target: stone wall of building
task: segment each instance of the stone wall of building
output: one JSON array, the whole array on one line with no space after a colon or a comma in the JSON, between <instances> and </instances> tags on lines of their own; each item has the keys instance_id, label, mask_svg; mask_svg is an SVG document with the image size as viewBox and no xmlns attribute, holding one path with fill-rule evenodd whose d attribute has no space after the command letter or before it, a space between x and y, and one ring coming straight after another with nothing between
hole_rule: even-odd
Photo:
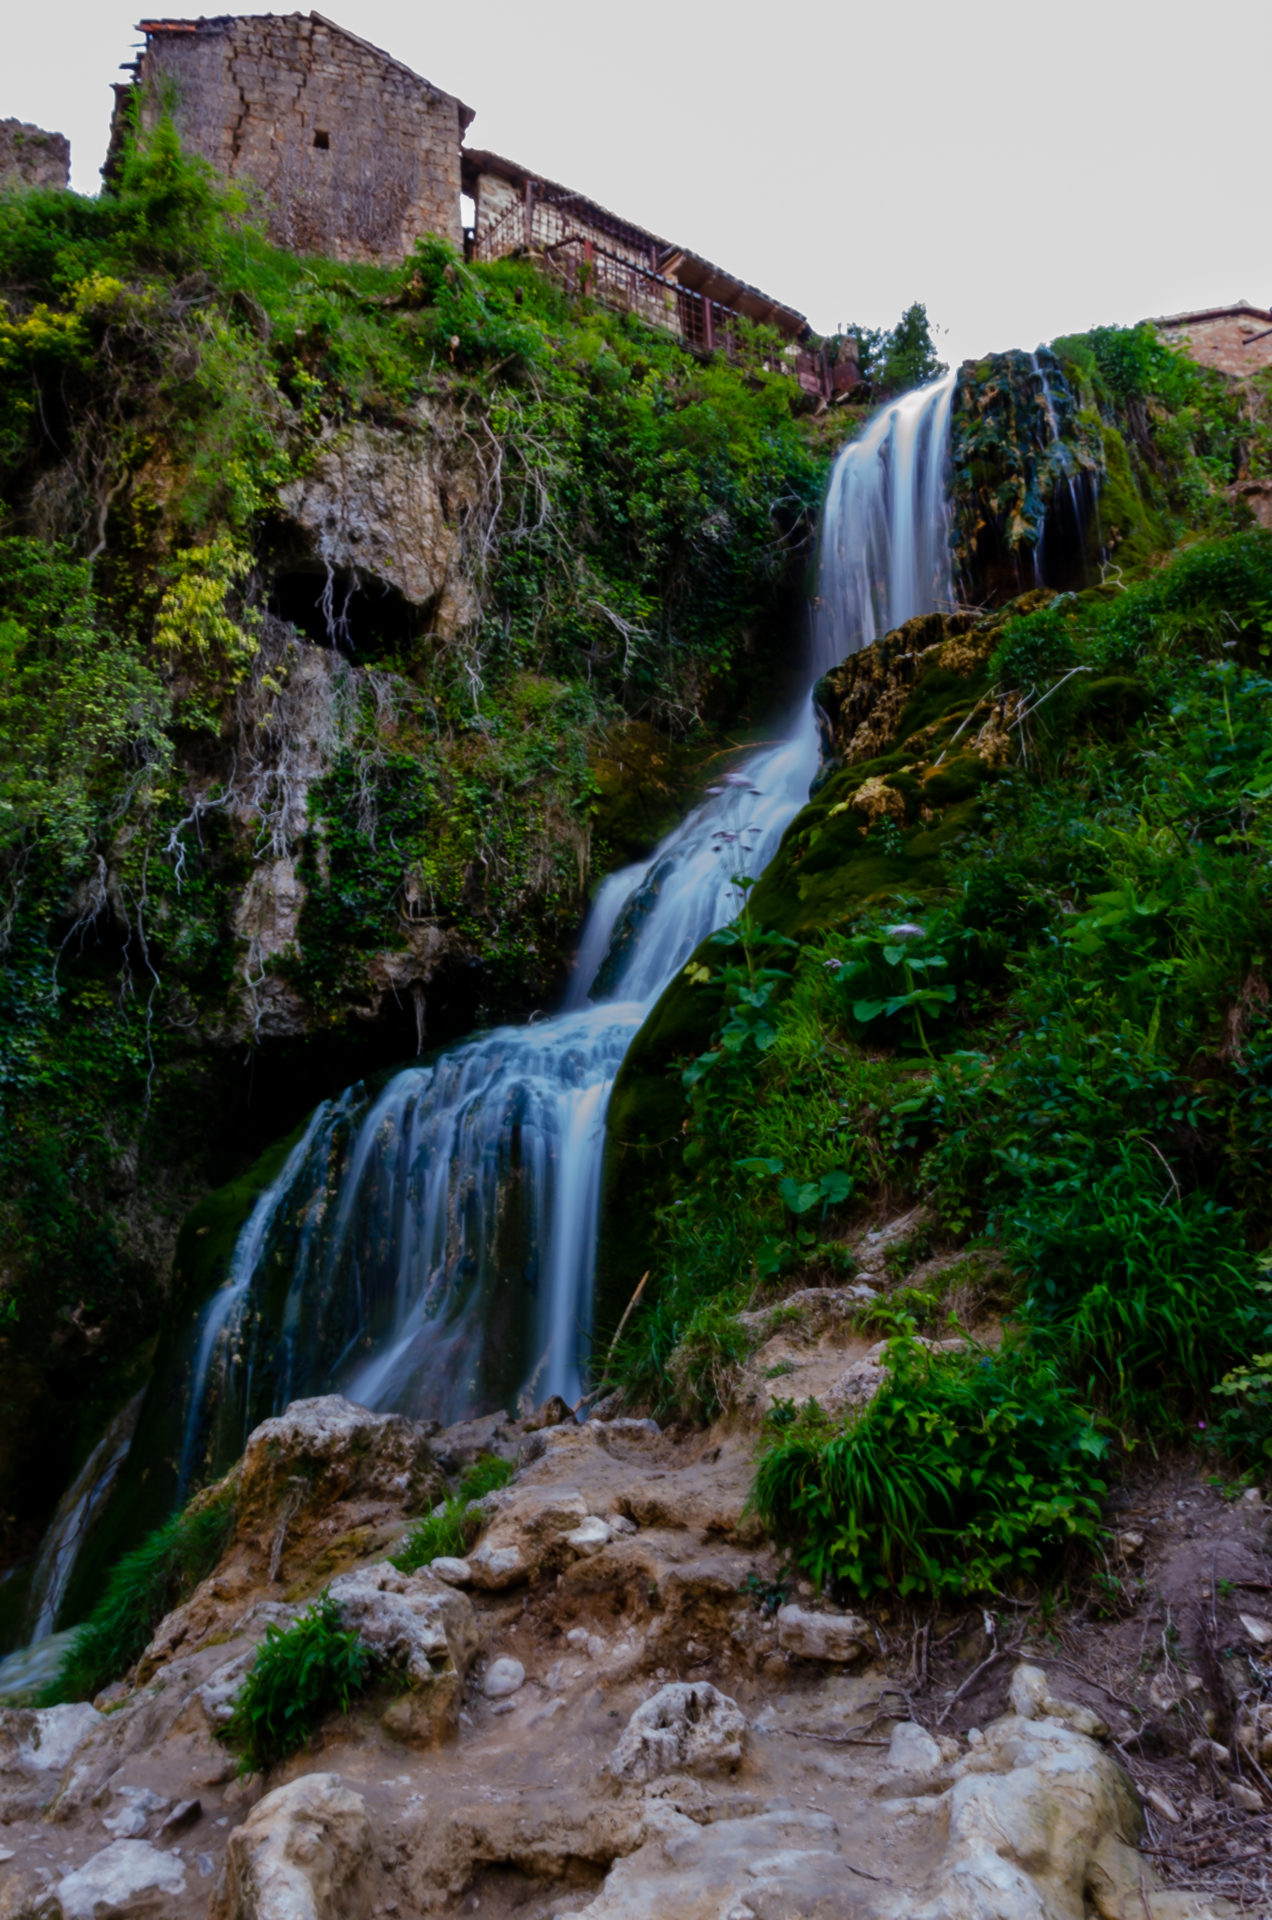
<instances>
[{"instance_id":1,"label":"stone wall of building","mask_svg":"<svg viewBox=\"0 0 1272 1920\"><path fill-rule=\"evenodd\" d=\"M1243 305L1235 308L1177 316L1157 323L1163 336L1173 345L1184 347L1198 364L1238 377L1272 366L1272 312Z\"/></svg>"},{"instance_id":2,"label":"stone wall of building","mask_svg":"<svg viewBox=\"0 0 1272 1920\"><path fill-rule=\"evenodd\" d=\"M64 135L13 119L0 120L0 192L16 187L65 188L69 182L70 144Z\"/></svg>"},{"instance_id":3,"label":"stone wall of building","mask_svg":"<svg viewBox=\"0 0 1272 1920\"><path fill-rule=\"evenodd\" d=\"M270 237L291 250L348 259L401 260L427 232L462 245L460 218L461 140L471 114L463 104L357 37L312 13L229 17L189 22L146 22L147 44L138 66L137 97L143 131L169 110L185 145L204 156L224 175L257 192Z\"/></svg>"}]
</instances>

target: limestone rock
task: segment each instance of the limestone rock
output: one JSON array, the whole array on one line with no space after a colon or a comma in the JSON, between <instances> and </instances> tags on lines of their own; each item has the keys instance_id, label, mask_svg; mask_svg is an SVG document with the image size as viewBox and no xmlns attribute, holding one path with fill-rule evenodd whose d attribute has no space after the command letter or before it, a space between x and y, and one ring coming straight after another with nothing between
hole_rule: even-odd
<instances>
[{"instance_id":1,"label":"limestone rock","mask_svg":"<svg viewBox=\"0 0 1272 1920\"><path fill-rule=\"evenodd\" d=\"M1009 1697L1012 1710L1023 1719L1053 1718L1070 1726L1080 1733L1096 1738L1104 1737L1108 1731L1107 1725L1098 1714L1076 1703L1059 1699L1051 1693L1047 1676L1043 1670L1032 1665L1022 1664L1016 1668L1010 1683Z\"/></svg>"},{"instance_id":2,"label":"limestone rock","mask_svg":"<svg viewBox=\"0 0 1272 1920\"><path fill-rule=\"evenodd\" d=\"M61 1778L76 1749L103 1724L103 1716L85 1702L42 1709L11 1709L0 1711L0 1820L9 1821L26 1812L33 1812L54 1798Z\"/></svg>"},{"instance_id":3,"label":"limestone rock","mask_svg":"<svg viewBox=\"0 0 1272 1920\"><path fill-rule=\"evenodd\" d=\"M708 1683L673 1683L666 1685L634 1711L611 1759L611 1771L619 1780L641 1782L669 1772L730 1770L741 1761L746 1729L745 1718L735 1702Z\"/></svg>"},{"instance_id":4,"label":"limestone rock","mask_svg":"<svg viewBox=\"0 0 1272 1920\"><path fill-rule=\"evenodd\" d=\"M868 1623L859 1616L806 1609L793 1603L782 1606L777 1615L778 1642L783 1649L801 1658L830 1663L848 1663L862 1657L869 1632Z\"/></svg>"},{"instance_id":5,"label":"limestone rock","mask_svg":"<svg viewBox=\"0 0 1272 1920\"><path fill-rule=\"evenodd\" d=\"M1131 1783L1091 1739L1051 1717L1028 1720L1012 1714L990 1725L979 1744L954 1768L949 1800L949 1836L945 1854L921 1896L882 1902L877 1911L890 1920L1082 1920L1088 1862L1106 1835L1137 1836L1142 1821Z\"/></svg>"},{"instance_id":6,"label":"limestone rock","mask_svg":"<svg viewBox=\"0 0 1272 1920\"><path fill-rule=\"evenodd\" d=\"M412 1685L425 1685L446 1669L465 1675L477 1650L477 1630L472 1608L466 1596L432 1577L427 1568L405 1575L386 1562L356 1570L331 1581L329 1593L346 1626L357 1631L383 1664L403 1671Z\"/></svg>"},{"instance_id":7,"label":"limestone rock","mask_svg":"<svg viewBox=\"0 0 1272 1920\"><path fill-rule=\"evenodd\" d=\"M102 1825L118 1838L138 1837L142 1834L153 1815L167 1811L171 1804L170 1800L145 1787L132 1785L120 1785L113 1790L118 1804L113 1811L103 1817Z\"/></svg>"},{"instance_id":8,"label":"limestone rock","mask_svg":"<svg viewBox=\"0 0 1272 1920\"><path fill-rule=\"evenodd\" d=\"M1113 1833L1104 1835L1087 1864L1087 1894L1101 1920L1187 1920L1235 1920L1238 1910L1226 1899L1212 1895L1162 1889L1156 1885L1156 1876L1143 1856Z\"/></svg>"},{"instance_id":9,"label":"limestone rock","mask_svg":"<svg viewBox=\"0 0 1272 1920\"><path fill-rule=\"evenodd\" d=\"M525 1673L522 1663L514 1658L505 1657L494 1661L482 1679L482 1691L489 1699L499 1699L507 1697L518 1691L524 1683Z\"/></svg>"},{"instance_id":10,"label":"limestone rock","mask_svg":"<svg viewBox=\"0 0 1272 1920\"><path fill-rule=\"evenodd\" d=\"M471 1584L472 1579L471 1570L466 1559L452 1556L439 1556L429 1563L428 1570L435 1578L450 1586L461 1587Z\"/></svg>"},{"instance_id":11,"label":"limestone rock","mask_svg":"<svg viewBox=\"0 0 1272 1920\"><path fill-rule=\"evenodd\" d=\"M305 1774L266 1795L230 1835L224 1868L209 1910L209 1920L361 1920L366 1910L366 1881L371 1858L372 1831L363 1797L345 1787L337 1773Z\"/></svg>"},{"instance_id":12,"label":"limestone rock","mask_svg":"<svg viewBox=\"0 0 1272 1920\"><path fill-rule=\"evenodd\" d=\"M424 1426L398 1415L372 1413L337 1394L292 1402L283 1413L260 1424L248 1438L239 1482L237 1539L274 1537L286 1506L294 1518L304 1509L328 1511L338 1502L358 1499L385 1502L411 1514L429 1505L441 1490Z\"/></svg>"},{"instance_id":13,"label":"limestone rock","mask_svg":"<svg viewBox=\"0 0 1272 1920\"><path fill-rule=\"evenodd\" d=\"M461 1684L477 1650L478 1638L472 1607L465 1594L433 1578L426 1568L406 1576L386 1562L353 1571L334 1580L328 1591L346 1626L358 1632L383 1666L404 1676L408 1691L393 1702L383 1715L383 1723L396 1737L426 1746L448 1736L457 1721Z\"/></svg>"},{"instance_id":14,"label":"limestone rock","mask_svg":"<svg viewBox=\"0 0 1272 1920\"><path fill-rule=\"evenodd\" d=\"M894 1728L890 1739L886 1765L890 1771L917 1777L927 1777L936 1774L943 1764L942 1750L937 1741L923 1727L913 1722L900 1722Z\"/></svg>"},{"instance_id":15,"label":"limestone rock","mask_svg":"<svg viewBox=\"0 0 1272 1920\"><path fill-rule=\"evenodd\" d=\"M598 1552L610 1542L611 1529L603 1519L590 1514L582 1524L565 1535L565 1543L575 1552L586 1557Z\"/></svg>"},{"instance_id":16,"label":"limestone rock","mask_svg":"<svg viewBox=\"0 0 1272 1920\"><path fill-rule=\"evenodd\" d=\"M614 1864L599 1895L578 1913L577 1920L757 1920L781 1920L798 1915L801 1920L861 1920L860 1881L853 1882L835 1848L836 1826L828 1814L780 1809L701 1825L688 1818L671 1819L636 1851Z\"/></svg>"},{"instance_id":17,"label":"limestone rock","mask_svg":"<svg viewBox=\"0 0 1272 1920\"><path fill-rule=\"evenodd\" d=\"M487 1590L499 1590L544 1569L549 1562L572 1557L575 1550L568 1547L566 1539L590 1518L583 1496L574 1488L540 1487L518 1488L488 1497L484 1510L495 1513L494 1523L477 1547L467 1557L473 1584ZM544 1437L567 1429L546 1429Z\"/></svg>"},{"instance_id":18,"label":"limestone rock","mask_svg":"<svg viewBox=\"0 0 1272 1920\"><path fill-rule=\"evenodd\" d=\"M60 1882L56 1892L63 1920L141 1920L142 1916L168 1914L170 1898L185 1892L185 1869L178 1855L162 1852L148 1842L134 1838L117 1839Z\"/></svg>"},{"instance_id":19,"label":"limestone rock","mask_svg":"<svg viewBox=\"0 0 1272 1920\"><path fill-rule=\"evenodd\" d=\"M304 476L280 490L281 501L323 565L376 587L392 586L412 605L430 610L430 624L440 640L449 640L480 615L479 605L463 561L462 541L446 505L448 498L456 509L471 502L465 467L444 461L434 422L422 418L420 431L386 431L365 424L356 424L322 454Z\"/></svg>"}]
</instances>

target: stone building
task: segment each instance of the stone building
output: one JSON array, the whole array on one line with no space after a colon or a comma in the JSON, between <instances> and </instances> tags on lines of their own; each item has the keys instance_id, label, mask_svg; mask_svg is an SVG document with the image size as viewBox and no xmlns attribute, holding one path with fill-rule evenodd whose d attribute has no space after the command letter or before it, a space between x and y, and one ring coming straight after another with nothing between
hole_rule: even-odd
<instances>
[{"instance_id":1,"label":"stone building","mask_svg":"<svg viewBox=\"0 0 1272 1920\"><path fill-rule=\"evenodd\" d=\"M48 188L65 188L69 182L70 146L66 136L14 119L0 120L0 191L21 187Z\"/></svg>"},{"instance_id":2,"label":"stone building","mask_svg":"<svg viewBox=\"0 0 1272 1920\"><path fill-rule=\"evenodd\" d=\"M837 366L808 349L809 326L803 315L687 249L660 238L578 193L497 155L463 148L472 110L372 45L316 12L141 21L145 42L129 85L118 86L111 155L116 156L134 116L144 133L170 112L184 145L249 190L274 240L293 251L395 263L426 233L439 234L481 261L523 252L573 287L675 333L693 350L734 352L741 319L769 325L782 337L771 363L823 398L851 390L860 379L855 360L842 352ZM474 198L475 224L466 234L461 227L461 191Z\"/></svg>"},{"instance_id":3,"label":"stone building","mask_svg":"<svg viewBox=\"0 0 1272 1920\"><path fill-rule=\"evenodd\" d=\"M1183 347L1198 364L1238 377L1272 366L1272 312L1243 302L1159 318L1153 323L1170 344Z\"/></svg>"},{"instance_id":4,"label":"stone building","mask_svg":"<svg viewBox=\"0 0 1272 1920\"><path fill-rule=\"evenodd\" d=\"M116 88L115 137L135 109L143 132L169 111L185 146L256 195L272 239L289 249L347 259L400 260L426 232L461 245L460 204L461 143L473 111L390 56L316 12L141 21L145 42L130 85Z\"/></svg>"}]
</instances>

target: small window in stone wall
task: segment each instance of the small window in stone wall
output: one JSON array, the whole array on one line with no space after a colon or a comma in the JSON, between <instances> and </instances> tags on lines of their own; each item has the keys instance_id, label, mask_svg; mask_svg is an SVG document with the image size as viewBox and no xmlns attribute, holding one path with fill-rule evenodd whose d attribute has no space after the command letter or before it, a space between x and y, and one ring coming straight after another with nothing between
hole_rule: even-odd
<instances>
[{"instance_id":1,"label":"small window in stone wall","mask_svg":"<svg viewBox=\"0 0 1272 1920\"><path fill-rule=\"evenodd\" d=\"M330 139L329 132L325 130L315 130L313 141L314 149L328 150L330 146Z\"/></svg>"}]
</instances>

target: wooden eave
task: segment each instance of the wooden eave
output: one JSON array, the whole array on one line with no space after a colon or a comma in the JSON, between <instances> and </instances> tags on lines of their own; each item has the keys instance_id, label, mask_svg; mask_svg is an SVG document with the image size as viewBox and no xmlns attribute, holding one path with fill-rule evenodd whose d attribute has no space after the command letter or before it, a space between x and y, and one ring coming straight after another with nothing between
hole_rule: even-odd
<instances>
[{"instance_id":1,"label":"wooden eave","mask_svg":"<svg viewBox=\"0 0 1272 1920\"><path fill-rule=\"evenodd\" d=\"M634 247L652 251L660 275L714 302L730 308L757 323L775 326L791 339L804 339L810 330L806 317L691 251L675 245L607 209L591 199L499 155L484 150L464 149L462 157L463 191L473 194L483 173L493 175L522 192L531 183L549 190L556 204L568 206L586 223L591 214Z\"/></svg>"}]
</instances>

